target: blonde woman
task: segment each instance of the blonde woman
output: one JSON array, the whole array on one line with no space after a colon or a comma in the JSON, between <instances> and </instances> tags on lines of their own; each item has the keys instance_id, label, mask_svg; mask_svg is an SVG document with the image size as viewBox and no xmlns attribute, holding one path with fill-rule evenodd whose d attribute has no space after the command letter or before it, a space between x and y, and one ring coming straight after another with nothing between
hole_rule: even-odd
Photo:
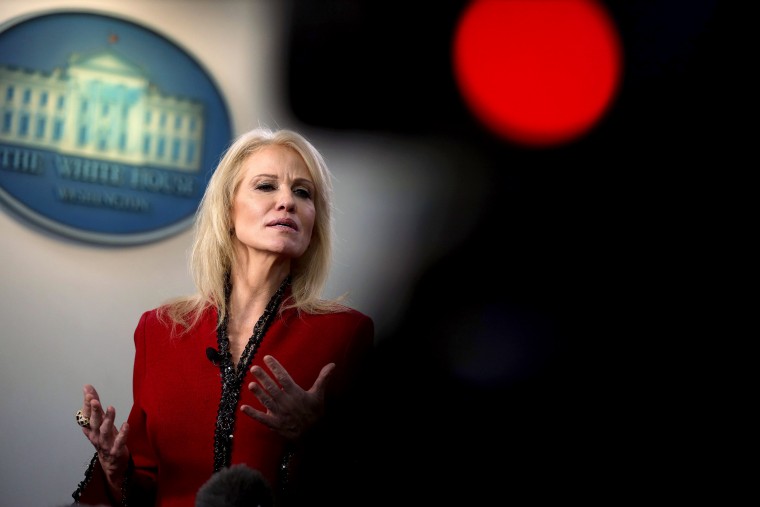
<instances>
[{"instance_id":1,"label":"blonde woman","mask_svg":"<svg viewBox=\"0 0 760 507\"><path fill-rule=\"evenodd\" d=\"M351 473L357 471L358 443L350 437L363 426L358 418L367 386L375 328L370 317L337 301L320 297L331 267L332 224L331 175L321 155L304 137L290 130L255 129L239 137L226 151L209 182L197 212L190 267L198 292L188 297L177 298L143 314L134 332L135 352L132 408L127 420L117 427L114 407L103 405L94 386L84 385L84 401L76 420L96 451L73 497L78 504L194 506L197 491L214 473L238 463L259 472L277 505L299 504L301 495L314 505L321 498L335 506L349 487Z\"/></svg>"}]
</instances>

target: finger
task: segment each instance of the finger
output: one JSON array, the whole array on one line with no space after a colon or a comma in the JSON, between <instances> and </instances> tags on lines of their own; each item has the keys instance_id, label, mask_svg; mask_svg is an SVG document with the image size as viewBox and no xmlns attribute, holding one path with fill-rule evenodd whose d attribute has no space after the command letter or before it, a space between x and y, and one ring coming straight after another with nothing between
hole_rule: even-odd
<instances>
[{"instance_id":1,"label":"finger","mask_svg":"<svg viewBox=\"0 0 760 507\"><path fill-rule=\"evenodd\" d=\"M318 376L310 390L310 392L316 392L321 393L326 389L327 383L331 375L335 368L335 363L327 363L321 370Z\"/></svg>"},{"instance_id":2,"label":"finger","mask_svg":"<svg viewBox=\"0 0 760 507\"><path fill-rule=\"evenodd\" d=\"M100 414L100 405L99 400L95 399L91 399L89 404L90 418L90 427L99 427L101 422L102 422L102 418Z\"/></svg>"},{"instance_id":3,"label":"finger","mask_svg":"<svg viewBox=\"0 0 760 507\"><path fill-rule=\"evenodd\" d=\"M115 412L115 407L109 406L106 411L100 426L100 430L101 434L106 436L111 435L114 428Z\"/></svg>"},{"instance_id":4,"label":"finger","mask_svg":"<svg viewBox=\"0 0 760 507\"><path fill-rule=\"evenodd\" d=\"M92 399L90 402L90 428L100 428L103 418L103 413L101 405L99 399Z\"/></svg>"},{"instance_id":5,"label":"finger","mask_svg":"<svg viewBox=\"0 0 760 507\"><path fill-rule=\"evenodd\" d=\"M240 410L248 416L257 421L270 427L272 427L265 413L262 412L248 405L242 405Z\"/></svg>"},{"instance_id":6,"label":"finger","mask_svg":"<svg viewBox=\"0 0 760 507\"><path fill-rule=\"evenodd\" d=\"M256 410L256 409L249 405L240 405L240 411L249 417L253 418L260 422L264 422L266 418L266 414L260 410Z\"/></svg>"},{"instance_id":7,"label":"finger","mask_svg":"<svg viewBox=\"0 0 760 507\"><path fill-rule=\"evenodd\" d=\"M263 359L266 365L267 365L274 375L282 389L286 391L293 387L298 387L297 385L285 368L271 355L266 355Z\"/></svg>"},{"instance_id":8,"label":"finger","mask_svg":"<svg viewBox=\"0 0 760 507\"><path fill-rule=\"evenodd\" d=\"M251 372L258 381L261 386L265 389L272 395L276 394L277 392L281 390L279 384L276 383L260 366L256 365L251 368Z\"/></svg>"},{"instance_id":9,"label":"finger","mask_svg":"<svg viewBox=\"0 0 760 507\"><path fill-rule=\"evenodd\" d=\"M90 404L93 399L99 399L99 395L95 389L92 385L86 384L83 388L84 399L83 410L83 415L86 417L90 417Z\"/></svg>"},{"instance_id":10,"label":"finger","mask_svg":"<svg viewBox=\"0 0 760 507\"><path fill-rule=\"evenodd\" d=\"M273 411L278 407L273 397L269 393L269 392L260 385L252 381L249 385L249 389L254 395L260 401L262 405L270 411Z\"/></svg>"},{"instance_id":11,"label":"finger","mask_svg":"<svg viewBox=\"0 0 760 507\"><path fill-rule=\"evenodd\" d=\"M129 424L125 421L122 425L114 441L113 445L112 452L120 454L126 447L126 443L128 438L129 428Z\"/></svg>"},{"instance_id":12,"label":"finger","mask_svg":"<svg viewBox=\"0 0 760 507\"><path fill-rule=\"evenodd\" d=\"M99 399L99 395L96 389L92 385L88 384L86 384L83 388L83 389L85 396L89 396L90 398Z\"/></svg>"}]
</instances>

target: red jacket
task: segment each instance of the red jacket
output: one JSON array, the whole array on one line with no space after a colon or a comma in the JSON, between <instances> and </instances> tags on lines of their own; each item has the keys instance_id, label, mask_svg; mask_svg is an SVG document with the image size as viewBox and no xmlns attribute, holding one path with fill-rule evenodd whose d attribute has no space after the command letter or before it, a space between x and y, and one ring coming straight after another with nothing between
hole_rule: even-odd
<instances>
[{"instance_id":1,"label":"red jacket","mask_svg":"<svg viewBox=\"0 0 760 507\"><path fill-rule=\"evenodd\" d=\"M207 357L206 348L217 348L217 311L209 308L191 334L170 337L170 326L159 321L154 310L144 312L134 333L135 353L133 380L133 406L129 415L130 432L127 442L135 468L130 480L129 500L141 498L155 488L155 505L165 507L193 507L197 490L212 476L214 465L214 437L221 392L220 370ZM265 335L251 363L263 366L262 357L273 355L303 389L310 388L324 365L332 361L337 365L327 383L325 422L307 438L296 455L303 454L303 462L309 462L308 450L320 448L332 456L313 457L317 468L330 463L352 468L340 454L337 437L349 446L359 445L346 440L351 431L360 430L358 421L348 422L361 397L369 371L375 327L370 317L348 307L345 312L325 314L299 314L292 309L275 318ZM239 411L241 403L265 410L246 386L254 379L249 368L242 384L235 420L231 464L243 463L260 472L275 492L279 489L278 468L286 449L286 441L268 428ZM74 496L83 504L109 503L102 471L95 459L93 465ZM341 488L341 475L326 475L324 468L311 483L327 488L325 481L336 481L335 488ZM341 427L336 418L338 414L349 417Z\"/></svg>"}]
</instances>

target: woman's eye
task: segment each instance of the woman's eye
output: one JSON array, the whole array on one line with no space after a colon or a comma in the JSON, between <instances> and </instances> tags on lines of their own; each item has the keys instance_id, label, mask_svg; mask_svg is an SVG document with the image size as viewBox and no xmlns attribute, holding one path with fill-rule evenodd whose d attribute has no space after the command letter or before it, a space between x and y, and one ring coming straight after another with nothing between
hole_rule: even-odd
<instances>
[{"instance_id":1,"label":"woman's eye","mask_svg":"<svg viewBox=\"0 0 760 507\"><path fill-rule=\"evenodd\" d=\"M266 191L270 191L275 189L274 185L270 183L260 183L255 186L256 191L257 190Z\"/></svg>"},{"instance_id":2,"label":"woman's eye","mask_svg":"<svg viewBox=\"0 0 760 507\"><path fill-rule=\"evenodd\" d=\"M305 198L311 198L311 193L308 189L304 188L296 188L295 190L294 188L294 192L298 197Z\"/></svg>"}]
</instances>

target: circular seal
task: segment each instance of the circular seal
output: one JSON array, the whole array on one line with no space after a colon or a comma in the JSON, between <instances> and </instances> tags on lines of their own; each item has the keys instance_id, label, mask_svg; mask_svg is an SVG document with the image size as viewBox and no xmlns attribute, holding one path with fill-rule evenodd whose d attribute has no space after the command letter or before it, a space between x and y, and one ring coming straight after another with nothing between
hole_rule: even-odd
<instances>
[{"instance_id":1,"label":"circular seal","mask_svg":"<svg viewBox=\"0 0 760 507\"><path fill-rule=\"evenodd\" d=\"M231 123L226 103L212 77L194 57L166 37L134 22L101 13L73 11L57 11L14 19L0 27L0 200L10 209L35 224L66 237L99 244L128 245L152 242L189 228L210 175L231 138Z\"/></svg>"}]
</instances>

